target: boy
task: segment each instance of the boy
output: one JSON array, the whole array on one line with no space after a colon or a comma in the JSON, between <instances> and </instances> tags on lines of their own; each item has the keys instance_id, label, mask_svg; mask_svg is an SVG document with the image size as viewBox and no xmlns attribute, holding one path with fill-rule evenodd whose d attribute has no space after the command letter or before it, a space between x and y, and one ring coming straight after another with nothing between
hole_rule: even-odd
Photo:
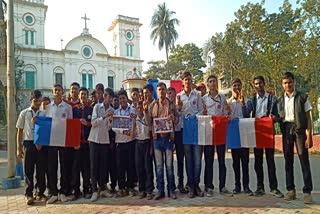
<instances>
[{"instance_id":1,"label":"boy","mask_svg":"<svg viewBox=\"0 0 320 214\"><path fill-rule=\"evenodd\" d=\"M97 201L98 197L98 189L97 185L98 183L101 191L100 195L106 197L111 197L110 193L106 190L106 180L107 173L109 169L108 157L110 152L110 144L109 131L111 127L111 120L114 110L110 105L114 97L114 93L112 89L108 88L104 90L103 98L104 96L104 101L95 105L93 110L91 122L92 126L90 132L88 140L89 141L90 159L90 169L91 175L92 191L91 202Z\"/></svg>"},{"instance_id":2,"label":"boy","mask_svg":"<svg viewBox=\"0 0 320 214\"><path fill-rule=\"evenodd\" d=\"M79 98L79 94L80 84L76 82L72 82L74 83L71 83L70 87L69 96L65 101L66 102L73 107L79 104L80 102Z\"/></svg>"},{"instance_id":3,"label":"boy","mask_svg":"<svg viewBox=\"0 0 320 214\"><path fill-rule=\"evenodd\" d=\"M27 201L26 200L27 205L31 205L34 200L33 194L34 184L34 169L36 166L36 174L37 186L39 190L38 196L41 201L45 201L46 197L44 194L46 187L45 174L47 166L47 149L45 146L35 145L33 141L34 139L34 122L37 116L44 116L45 114L40 109L42 98L41 91L35 90L31 92L30 101L32 102L30 107L21 111L16 125L17 129L17 157L21 159L24 158L24 163L25 179L26 187L25 194Z\"/></svg>"}]
</instances>

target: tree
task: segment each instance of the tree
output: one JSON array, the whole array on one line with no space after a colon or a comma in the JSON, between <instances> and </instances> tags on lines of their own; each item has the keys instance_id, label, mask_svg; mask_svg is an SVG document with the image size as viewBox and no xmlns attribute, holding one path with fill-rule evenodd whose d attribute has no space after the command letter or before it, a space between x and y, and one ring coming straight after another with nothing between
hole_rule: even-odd
<instances>
[{"instance_id":1,"label":"tree","mask_svg":"<svg viewBox=\"0 0 320 214\"><path fill-rule=\"evenodd\" d=\"M0 77L1 75L5 76L6 72L7 58L7 45L6 26L5 14L6 10L6 2L2 0L0 0ZM4 84L0 79L0 121L6 121L5 106L4 85Z\"/></svg>"},{"instance_id":2,"label":"tree","mask_svg":"<svg viewBox=\"0 0 320 214\"><path fill-rule=\"evenodd\" d=\"M176 13L173 11L171 11L167 8L166 3L161 3L163 4L159 4L157 9L155 10L151 20L151 24L150 24L152 29L150 37L153 41L153 45L154 44L158 41L158 47L160 51L164 47L165 47L166 55L166 59L168 63L169 50L174 47L174 44L178 37L178 34L175 28L175 26L180 24L180 22L177 18L173 18L173 17Z\"/></svg>"},{"instance_id":3,"label":"tree","mask_svg":"<svg viewBox=\"0 0 320 214\"><path fill-rule=\"evenodd\" d=\"M145 78L148 79L169 79L166 76L166 65L165 61L161 60L162 61L152 61L148 62L149 67L147 71L144 72Z\"/></svg>"},{"instance_id":4,"label":"tree","mask_svg":"<svg viewBox=\"0 0 320 214\"><path fill-rule=\"evenodd\" d=\"M170 73L176 73L180 70L190 71L193 75L195 82L199 82L203 80L203 73L200 68L206 68L206 64L205 62L202 58L202 49L197 47L196 45L192 43L188 43L183 46L178 45L170 51L172 52L170 56L169 57L168 68L170 71Z\"/></svg>"}]
</instances>

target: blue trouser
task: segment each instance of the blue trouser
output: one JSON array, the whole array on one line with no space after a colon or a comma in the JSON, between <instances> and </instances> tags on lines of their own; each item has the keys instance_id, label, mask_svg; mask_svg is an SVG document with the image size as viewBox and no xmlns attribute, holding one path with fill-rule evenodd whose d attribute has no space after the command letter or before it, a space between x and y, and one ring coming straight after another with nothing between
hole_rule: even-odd
<instances>
[{"instance_id":1,"label":"blue trouser","mask_svg":"<svg viewBox=\"0 0 320 214\"><path fill-rule=\"evenodd\" d=\"M201 166L203 146L197 145L184 144L184 150L186 162L187 181L187 185L191 188L199 187L198 186L200 182Z\"/></svg>"}]
</instances>

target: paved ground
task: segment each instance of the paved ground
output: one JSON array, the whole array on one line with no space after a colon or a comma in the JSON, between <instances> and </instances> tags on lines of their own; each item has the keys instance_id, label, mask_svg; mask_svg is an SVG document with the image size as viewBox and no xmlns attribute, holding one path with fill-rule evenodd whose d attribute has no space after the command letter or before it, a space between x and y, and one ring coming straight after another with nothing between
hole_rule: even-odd
<instances>
[{"instance_id":1,"label":"paved ground","mask_svg":"<svg viewBox=\"0 0 320 214\"><path fill-rule=\"evenodd\" d=\"M320 156L312 155L311 160L312 173L314 184L314 190L313 194L314 204L308 205L303 204L303 196L301 192L302 184L302 178L298 159L295 159L295 167L296 171L295 176L298 193L298 199L289 203L283 199L278 199L270 195L266 195L262 197L250 197L243 194L237 195L233 197L225 197L216 192L213 198L199 198L189 199L184 195L178 194L178 200L173 200L166 198L159 201L149 201L144 199L140 200L136 197L112 198L101 198L95 203L91 203L90 200L82 199L64 204L59 202L53 205L48 205L38 202L31 206L27 206L23 195L24 191L23 187L16 189L7 191L0 189L0 213L80 213L198 213L220 213L294 213L320 213L320 171L318 167L320 163ZM281 191L285 192L284 177L284 164L282 155L277 155L276 160L278 180ZM226 163L227 165L227 186L230 191L233 187L233 174L230 155L227 155ZM6 165L3 160L5 160L5 154L0 153L0 178L4 177L6 171ZM251 188L255 190L255 176L253 168L253 157L251 157L250 168ZM215 163L214 175L218 175L217 167L217 163ZM218 177L214 176L215 180L213 184L218 185ZM264 182L268 184L266 177ZM269 191L267 184L266 191Z\"/></svg>"}]
</instances>

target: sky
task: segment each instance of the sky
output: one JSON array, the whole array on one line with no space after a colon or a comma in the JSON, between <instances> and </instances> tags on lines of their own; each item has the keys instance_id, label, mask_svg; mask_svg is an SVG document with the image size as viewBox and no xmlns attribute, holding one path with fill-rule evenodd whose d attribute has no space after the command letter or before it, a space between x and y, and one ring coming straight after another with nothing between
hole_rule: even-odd
<instances>
[{"instance_id":1,"label":"sky","mask_svg":"<svg viewBox=\"0 0 320 214\"><path fill-rule=\"evenodd\" d=\"M48 49L61 50L61 39L63 39L63 47L73 38L80 35L84 27L84 20L80 18L83 17L85 13L90 20L87 23L90 34L102 42L106 47L111 55L111 36L107 29L118 15L122 15L139 18L142 25L140 29L140 55L142 60L144 60L143 67L144 71L148 69L147 62L153 60L160 60L165 59L165 50L159 51L157 44L153 45L153 41L149 38L151 30L150 25L151 18L158 4L163 3L163 1L155 0L118 0L114 1L100 0L44 0L48 8L46 19L45 38L45 44ZM187 43L194 43L201 48L205 42L213 35L218 32L224 32L228 23L234 20L234 14L240 7L250 1L247 0L167 0L166 3L169 9L176 12L175 18L180 19L180 26L177 26L179 37L175 44L183 45ZM265 6L268 12L277 12L283 1L281 0L265 0ZM260 0L251 0L252 3L260 2ZM288 0L293 4L296 0Z\"/></svg>"}]
</instances>

